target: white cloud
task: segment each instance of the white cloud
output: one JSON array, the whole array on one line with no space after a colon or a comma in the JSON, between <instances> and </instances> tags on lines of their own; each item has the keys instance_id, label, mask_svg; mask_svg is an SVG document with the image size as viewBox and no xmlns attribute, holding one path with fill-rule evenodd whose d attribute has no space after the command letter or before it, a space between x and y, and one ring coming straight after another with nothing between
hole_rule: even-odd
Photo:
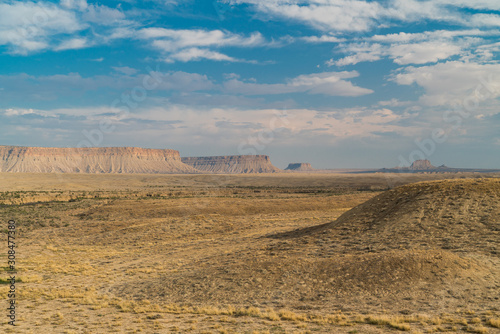
<instances>
[{"instance_id":1,"label":"white cloud","mask_svg":"<svg viewBox=\"0 0 500 334\"><path fill-rule=\"evenodd\" d=\"M437 21L441 21L453 23L463 22L464 20L463 15L452 8L454 4L441 4L437 1L402 0L392 0L387 3L387 5L381 13L380 19L385 20L397 20L405 22L416 22L426 20Z\"/></svg>"},{"instance_id":2,"label":"white cloud","mask_svg":"<svg viewBox=\"0 0 500 334\"><path fill-rule=\"evenodd\" d=\"M356 44L342 45L341 48L344 52L353 53L353 54L337 60L333 59L333 58L325 63L330 66L335 65L339 66L354 65L361 62L370 62L380 60L382 56L386 54L386 51L382 45L376 43L372 44L365 43Z\"/></svg>"},{"instance_id":3,"label":"white cloud","mask_svg":"<svg viewBox=\"0 0 500 334\"><path fill-rule=\"evenodd\" d=\"M138 71L136 69L126 66L122 66L124 67L112 67L114 70L120 73L127 75L133 75L137 73Z\"/></svg>"},{"instance_id":4,"label":"white cloud","mask_svg":"<svg viewBox=\"0 0 500 334\"><path fill-rule=\"evenodd\" d=\"M236 0L232 3L248 3L253 4L258 11L266 15L295 20L312 26L320 30L353 31L366 31L375 25L375 19L380 16L383 7L377 2L371 2L351 0L339 0L335 1L313 0L308 2L307 5L300 1L281 1L277 0L261 1L256 0L244 1Z\"/></svg>"},{"instance_id":5,"label":"white cloud","mask_svg":"<svg viewBox=\"0 0 500 334\"><path fill-rule=\"evenodd\" d=\"M16 109L10 108L3 111L4 115L9 116L19 116L31 114L35 114L35 111L32 109Z\"/></svg>"},{"instance_id":6,"label":"white cloud","mask_svg":"<svg viewBox=\"0 0 500 334\"><path fill-rule=\"evenodd\" d=\"M323 35L321 36L310 36L302 37L301 39L308 42L313 43L337 43L344 42L347 40L344 38L340 38L335 36L327 35Z\"/></svg>"},{"instance_id":7,"label":"white cloud","mask_svg":"<svg viewBox=\"0 0 500 334\"><path fill-rule=\"evenodd\" d=\"M384 35L375 35L369 38L370 41L385 43L404 43L424 41L441 40L451 40L456 37L475 36L496 36L500 35L500 30L492 30L468 29L466 30L441 30L427 31L419 33L410 33L402 32Z\"/></svg>"},{"instance_id":8,"label":"white cloud","mask_svg":"<svg viewBox=\"0 0 500 334\"><path fill-rule=\"evenodd\" d=\"M124 13L119 10L100 5L88 5L85 9L82 14L82 19L86 22L90 22L96 24L105 26L109 26L118 24L119 25L123 24L126 18Z\"/></svg>"},{"instance_id":9,"label":"white cloud","mask_svg":"<svg viewBox=\"0 0 500 334\"><path fill-rule=\"evenodd\" d=\"M52 4L40 2L39 3L27 2L11 2L9 3L0 3L0 45L5 45L9 47L10 52L20 54L25 54L45 49L49 47L50 37L59 33L72 34L86 27L77 19L74 13L60 8Z\"/></svg>"},{"instance_id":10,"label":"white cloud","mask_svg":"<svg viewBox=\"0 0 500 334\"><path fill-rule=\"evenodd\" d=\"M458 0L442 0L430 1L408 0L371 1L353 0L312 0L308 1L296 0L232 0L231 4L251 4L264 20L271 18L290 20L308 25L322 31L355 32L364 32L376 27L394 26L402 22L438 21L467 26L471 25L485 27L498 25L497 15L491 14L473 14L463 9L468 8L483 10L500 10L500 6L496 0L482 0L478 1Z\"/></svg>"},{"instance_id":11,"label":"white cloud","mask_svg":"<svg viewBox=\"0 0 500 334\"><path fill-rule=\"evenodd\" d=\"M262 45L266 42L260 33L254 33L247 37L219 30L202 30L198 29L194 30L179 30L159 28L146 28L139 31L140 37L147 39L156 39L161 38L166 42L161 47L166 51L174 51L182 48L191 47L198 47L217 46L215 47L229 46L248 47Z\"/></svg>"},{"instance_id":12,"label":"white cloud","mask_svg":"<svg viewBox=\"0 0 500 334\"><path fill-rule=\"evenodd\" d=\"M415 64L423 64L437 62L448 59L454 56L460 57L460 59L468 59L477 58L477 60L489 60L492 56L492 51L480 48L485 41L482 36L486 37L500 35L499 30L485 31L475 29L471 30L449 31L430 31L419 33L407 33L403 32L395 34L381 35L375 35L367 39L363 42L340 45L339 48L342 52L350 55L337 59L333 58L326 62L329 66L335 65L339 66L352 65L362 62L371 62L386 58L392 59L395 63L400 65Z\"/></svg>"},{"instance_id":13,"label":"white cloud","mask_svg":"<svg viewBox=\"0 0 500 334\"><path fill-rule=\"evenodd\" d=\"M371 62L376 61L381 59L381 54L379 54L375 52L372 52L368 53L360 53L353 55L345 57L336 61L332 58L325 63L329 66L335 65L339 66L354 65L361 62Z\"/></svg>"},{"instance_id":14,"label":"white cloud","mask_svg":"<svg viewBox=\"0 0 500 334\"><path fill-rule=\"evenodd\" d=\"M229 56L223 54L216 51L212 51L207 49L193 48L189 48L187 49L183 49L177 52L171 54L167 57L165 61L168 62L180 61L185 62L192 61L196 61L204 59L218 61L227 61L234 62L239 60ZM155 42L161 42L160 40Z\"/></svg>"},{"instance_id":15,"label":"white cloud","mask_svg":"<svg viewBox=\"0 0 500 334\"><path fill-rule=\"evenodd\" d=\"M63 42L58 46L53 49L56 51L71 50L84 48L88 46L87 39L85 38L72 38L74 39L67 40Z\"/></svg>"},{"instance_id":16,"label":"white cloud","mask_svg":"<svg viewBox=\"0 0 500 334\"><path fill-rule=\"evenodd\" d=\"M321 94L335 96L359 96L373 93L372 90L356 86L346 79L357 77L360 74L355 71L348 72L328 72L306 75L302 75L287 81L285 84L264 84L245 82L235 79L229 80L224 83L225 92L249 95L260 95L281 94L299 92L314 94Z\"/></svg>"},{"instance_id":17,"label":"white cloud","mask_svg":"<svg viewBox=\"0 0 500 334\"><path fill-rule=\"evenodd\" d=\"M29 111L31 110L10 111L9 124L24 126L21 134L37 133L42 129L49 129L55 133L65 129L64 139L69 143L76 143L84 138L80 129L94 125L106 116L117 129L106 136L106 142L120 141L129 138L162 144L168 144L171 148L188 143L192 145L221 145L221 139L236 147L252 136L256 136L262 131L272 129L274 136L273 145L303 145L305 141L331 145L350 138L374 138L385 132L409 136L416 131L398 124L406 118L396 114L387 108L333 109L325 111L310 109L289 109L285 113L280 109L195 108L191 108L181 105L169 105L141 110L133 114L121 115L119 111L105 106L92 108L77 108ZM37 119L29 118L31 113L51 116Z\"/></svg>"},{"instance_id":18,"label":"white cloud","mask_svg":"<svg viewBox=\"0 0 500 334\"><path fill-rule=\"evenodd\" d=\"M33 2L29 1L12 1L0 3L0 45L5 45L10 53L24 55L49 50L59 51L71 49L85 48L97 44L104 44L112 38L121 38L118 28L134 24L125 18L125 14L119 10L100 5L90 5L84 0L64 0L57 4L46 1ZM84 31L86 37L81 36Z\"/></svg>"},{"instance_id":19,"label":"white cloud","mask_svg":"<svg viewBox=\"0 0 500 334\"><path fill-rule=\"evenodd\" d=\"M454 55L460 54L462 50L460 46L442 42L422 42L424 43L395 45L390 47L388 51L390 58L394 59L394 62L401 65L410 64L423 64L431 62L436 62L443 59L446 59Z\"/></svg>"},{"instance_id":20,"label":"white cloud","mask_svg":"<svg viewBox=\"0 0 500 334\"><path fill-rule=\"evenodd\" d=\"M425 89L425 93L420 99L421 103L433 106L450 105L456 103L463 103L468 98L481 101L487 97L494 98L500 95L500 64L481 64L456 61L450 61L433 65L418 67L408 67L403 69L398 73L393 76L392 80L401 85L407 85L416 84Z\"/></svg>"},{"instance_id":21,"label":"white cloud","mask_svg":"<svg viewBox=\"0 0 500 334\"><path fill-rule=\"evenodd\" d=\"M60 2L62 7L69 9L77 9L81 11L85 10L88 6L88 5L86 0L61 0Z\"/></svg>"},{"instance_id":22,"label":"white cloud","mask_svg":"<svg viewBox=\"0 0 500 334\"><path fill-rule=\"evenodd\" d=\"M395 98L390 99L392 100L380 101L379 100L378 105L382 106L391 107L398 107L407 106L412 104L412 102L408 101L401 101Z\"/></svg>"},{"instance_id":23,"label":"white cloud","mask_svg":"<svg viewBox=\"0 0 500 334\"><path fill-rule=\"evenodd\" d=\"M500 15L492 14L476 14L471 17L470 21L470 25L475 26L497 27L500 27Z\"/></svg>"},{"instance_id":24,"label":"white cloud","mask_svg":"<svg viewBox=\"0 0 500 334\"><path fill-rule=\"evenodd\" d=\"M220 52L212 50L210 48L233 47L251 47L260 46L266 44L265 40L260 33L254 33L247 37L219 30L202 30L198 29L192 30L179 30L159 28L147 28L139 31L139 38L148 40L152 39L151 45L162 52L167 55L166 62L182 61L184 62L205 59L219 61L243 61L226 55Z\"/></svg>"}]
</instances>

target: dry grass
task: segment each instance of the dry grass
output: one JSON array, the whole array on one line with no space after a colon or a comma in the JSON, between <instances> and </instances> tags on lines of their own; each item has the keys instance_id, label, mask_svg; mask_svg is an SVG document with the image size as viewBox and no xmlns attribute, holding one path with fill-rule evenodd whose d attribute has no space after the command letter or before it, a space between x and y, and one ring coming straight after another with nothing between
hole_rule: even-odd
<instances>
[{"instance_id":1,"label":"dry grass","mask_svg":"<svg viewBox=\"0 0 500 334\"><path fill-rule=\"evenodd\" d=\"M346 240L352 247L362 249L362 256L329 248L336 256L320 254L319 250L327 249L322 239L300 243L300 239L271 237L287 232L328 223L349 209L375 196L384 186L384 176L293 175L289 176L190 176L114 175L110 176L66 175L60 177L29 175L16 183L11 175L0 174L0 187L5 191L0 198L2 216L16 218L22 238L19 249L19 322L18 332L51 333L157 333L377 333L407 331L413 333L434 331L492 333L500 326L500 312L469 298L467 306L461 301L424 308L426 302L433 303L431 286L426 300L420 300L414 295L394 295L379 287L371 296L352 273L394 253L371 253L366 244ZM14 333L3 319L0 328L1 332ZM426 262L435 259L417 251ZM7 294L7 286L0 285L0 293ZM458 305L469 308L452 311ZM372 283L377 277L366 277Z\"/></svg>"},{"instance_id":2,"label":"dry grass","mask_svg":"<svg viewBox=\"0 0 500 334\"><path fill-rule=\"evenodd\" d=\"M487 320L487 324L490 326L497 328L500 328L500 318L491 318Z\"/></svg>"}]
</instances>

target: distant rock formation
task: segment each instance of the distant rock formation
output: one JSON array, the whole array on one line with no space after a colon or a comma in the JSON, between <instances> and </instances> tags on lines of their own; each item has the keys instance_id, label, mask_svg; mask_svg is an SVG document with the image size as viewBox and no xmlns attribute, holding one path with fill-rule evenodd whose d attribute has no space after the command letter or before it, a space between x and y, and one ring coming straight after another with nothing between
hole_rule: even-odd
<instances>
[{"instance_id":1,"label":"distant rock formation","mask_svg":"<svg viewBox=\"0 0 500 334\"><path fill-rule=\"evenodd\" d=\"M237 155L233 156L218 156L196 157L183 157L182 162L202 172L221 173L271 173L280 172L281 170L273 165L270 161L269 156L263 155Z\"/></svg>"},{"instance_id":2,"label":"distant rock formation","mask_svg":"<svg viewBox=\"0 0 500 334\"><path fill-rule=\"evenodd\" d=\"M199 173L198 171L182 162L178 151L169 149L147 149L131 147L76 148L56 148L34 147L0 146L0 172L49 173L53 172L68 173Z\"/></svg>"},{"instance_id":3,"label":"distant rock formation","mask_svg":"<svg viewBox=\"0 0 500 334\"><path fill-rule=\"evenodd\" d=\"M436 169L436 167L431 164L429 160L416 160L411 164L410 169L413 170L423 170Z\"/></svg>"},{"instance_id":4,"label":"distant rock formation","mask_svg":"<svg viewBox=\"0 0 500 334\"><path fill-rule=\"evenodd\" d=\"M316 169L312 168L312 167L310 163L290 163L286 169L285 167L285 170L296 171L313 171Z\"/></svg>"},{"instance_id":5,"label":"distant rock formation","mask_svg":"<svg viewBox=\"0 0 500 334\"><path fill-rule=\"evenodd\" d=\"M412 163L410 167L404 167L384 168L376 170L367 170L355 173L467 173L465 172L474 173L496 173L500 172L500 169L486 169L464 168L455 168L449 167L443 164L438 167L432 165L429 160L423 159L421 160L416 160Z\"/></svg>"}]
</instances>

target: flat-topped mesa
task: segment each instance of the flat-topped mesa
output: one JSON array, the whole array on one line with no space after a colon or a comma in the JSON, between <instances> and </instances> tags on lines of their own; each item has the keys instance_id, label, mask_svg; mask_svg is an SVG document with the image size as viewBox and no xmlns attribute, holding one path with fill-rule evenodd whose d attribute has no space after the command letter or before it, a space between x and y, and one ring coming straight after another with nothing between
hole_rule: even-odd
<instances>
[{"instance_id":1,"label":"flat-topped mesa","mask_svg":"<svg viewBox=\"0 0 500 334\"><path fill-rule=\"evenodd\" d=\"M64 173L165 173L199 173L198 171L182 162L178 151L169 149L148 149L133 147L113 147L69 148L26 147L10 146L0 146L0 172L49 173L53 172Z\"/></svg>"},{"instance_id":2,"label":"flat-topped mesa","mask_svg":"<svg viewBox=\"0 0 500 334\"><path fill-rule=\"evenodd\" d=\"M316 169L312 168L312 167L310 163L289 163L288 167L286 168L285 169L285 170L296 171L313 171Z\"/></svg>"},{"instance_id":3,"label":"flat-topped mesa","mask_svg":"<svg viewBox=\"0 0 500 334\"><path fill-rule=\"evenodd\" d=\"M425 170L436 169L436 167L431 164L429 160L415 160L410 167L411 170Z\"/></svg>"},{"instance_id":4,"label":"flat-topped mesa","mask_svg":"<svg viewBox=\"0 0 500 334\"><path fill-rule=\"evenodd\" d=\"M218 156L196 157L182 157L182 162L202 172L221 173L271 173L280 172L281 170L273 165L270 160L269 156L263 155L237 155L233 156Z\"/></svg>"}]
</instances>

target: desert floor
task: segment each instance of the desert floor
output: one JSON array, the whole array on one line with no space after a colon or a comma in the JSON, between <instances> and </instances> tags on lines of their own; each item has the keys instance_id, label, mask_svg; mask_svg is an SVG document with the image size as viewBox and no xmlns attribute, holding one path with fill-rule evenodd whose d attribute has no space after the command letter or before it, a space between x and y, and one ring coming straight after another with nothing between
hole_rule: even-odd
<instances>
[{"instance_id":1,"label":"desert floor","mask_svg":"<svg viewBox=\"0 0 500 334\"><path fill-rule=\"evenodd\" d=\"M457 178L480 178L475 174L419 174L409 175L351 174L174 175L10 174L0 173L0 218L2 238L0 256L5 264L0 287L4 307L0 331L7 333L386 333L406 331L412 333L500 333L500 278L497 273L499 254L494 252L500 241L497 234L485 236L492 250L486 254L465 243L458 249L449 250L431 243L422 248L395 247L373 249L371 245L379 241L366 238L343 238L301 237L318 226L331 222L350 209L395 186L421 181ZM16 326L7 325L7 268L7 223L10 218L16 220L16 303ZM419 258L419 267L402 268L408 259Z\"/></svg>"}]
</instances>

